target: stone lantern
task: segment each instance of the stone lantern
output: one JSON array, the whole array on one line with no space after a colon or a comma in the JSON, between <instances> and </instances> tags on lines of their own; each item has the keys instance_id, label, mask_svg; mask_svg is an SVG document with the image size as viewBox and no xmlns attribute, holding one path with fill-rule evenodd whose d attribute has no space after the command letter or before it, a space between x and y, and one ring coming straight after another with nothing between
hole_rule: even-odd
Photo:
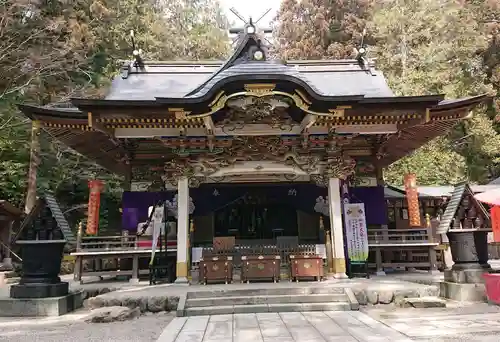
<instances>
[{"instance_id":1,"label":"stone lantern","mask_svg":"<svg viewBox=\"0 0 500 342\"><path fill-rule=\"evenodd\" d=\"M454 265L450 269L445 270L444 281L441 286L445 297L457 300L476 301L484 301L484 289L478 285L483 283L482 274L490 271L491 267L488 263L488 233L492 230L488 213L482 204L474 199L473 193L467 183L456 185L437 231L438 234L445 234L448 240Z\"/></svg>"},{"instance_id":2,"label":"stone lantern","mask_svg":"<svg viewBox=\"0 0 500 342\"><path fill-rule=\"evenodd\" d=\"M21 278L18 284L11 286L10 293L10 298L39 298L60 297L68 295L68 282L61 282L59 276L64 249L67 242L65 238L65 234L66 227L60 227L59 222L60 209L54 213L46 198L37 199L35 206L23 222L21 227L22 233L21 238L14 243L20 246L22 262L22 271Z\"/></svg>"}]
</instances>

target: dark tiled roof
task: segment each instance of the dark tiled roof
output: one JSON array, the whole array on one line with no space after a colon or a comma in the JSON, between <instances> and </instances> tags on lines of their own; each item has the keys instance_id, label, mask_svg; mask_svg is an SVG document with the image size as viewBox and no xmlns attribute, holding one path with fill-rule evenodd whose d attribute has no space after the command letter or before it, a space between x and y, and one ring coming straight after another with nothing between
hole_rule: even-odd
<instances>
[{"instance_id":1,"label":"dark tiled roof","mask_svg":"<svg viewBox=\"0 0 500 342\"><path fill-rule=\"evenodd\" d=\"M447 233L450 228L451 223L455 216L464 194L466 191L471 192L471 191L467 184L463 183L456 186L452 192L450 200L447 204L445 212L442 217L439 226L436 231L437 234L443 234Z\"/></svg>"},{"instance_id":2,"label":"dark tiled roof","mask_svg":"<svg viewBox=\"0 0 500 342\"><path fill-rule=\"evenodd\" d=\"M195 89L201 87L197 92L193 93L188 97L199 97L205 94L216 84L225 79L239 75L246 76L256 75L271 79L281 76L293 77L305 83L320 95L327 96L343 96L362 95L366 97L390 97L394 96L381 72L373 69L368 71L361 69L356 60L339 60L333 61L289 62L285 65L274 61L241 63L220 71L220 65L212 63L188 64L164 63L146 64L144 70L132 70L126 77L118 76L114 79L109 93L106 99L111 100L153 100L157 97L166 98L183 98Z\"/></svg>"},{"instance_id":3,"label":"dark tiled roof","mask_svg":"<svg viewBox=\"0 0 500 342\"><path fill-rule=\"evenodd\" d=\"M442 217L439 225L436 231L437 234L446 234L451 227L452 222L455 216L465 194L470 195L472 200L485 217L489 220L489 216L483 204L474 199L474 190L466 183L462 183L457 185L456 185L451 194L451 197L449 201L446 206L446 209Z\"/></svg>"}]
</instances>

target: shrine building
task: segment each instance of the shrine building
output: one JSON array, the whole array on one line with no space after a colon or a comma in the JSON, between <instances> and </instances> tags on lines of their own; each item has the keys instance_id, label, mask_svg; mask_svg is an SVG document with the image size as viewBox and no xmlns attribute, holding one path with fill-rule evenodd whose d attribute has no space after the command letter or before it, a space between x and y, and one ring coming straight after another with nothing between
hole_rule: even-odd
<instances>
[{"instance_id":1,"label":"shrine building","mask_svg":"<svg viewBox=\"0 0 500 342\"><path fill-rule=\"evenodd\" d=\"M383 75L365 56L350 60L318 60L284 61L272 59L262 37L252 26L247 25L230 57L225 61L201 61L149 62L136 55L133 61L125 64L104 99L72 98L70 107L20 105L22 112L51 136L110 171L125 178L125 191L123 199L123 230L136 234L139 224L148 220L148 209L160 199L172 201L175 195L177 224L173 236L177 235L177 282L187 281L189 262L196 258L189 253L191 247L210 247L216 237L234 237L236 245L275 244L278 237L296 237L299 244L326 244L332 257L334 275L344 277L346 270L342 210L343 200L365 203L368 232L387 229L387 211L381 170L433 139L448 132L456 123L471 117L471 110L486 98L482 95L459 99L445 99L443 94L419 96L395 96Z\"/></svg>"}]
</instances>

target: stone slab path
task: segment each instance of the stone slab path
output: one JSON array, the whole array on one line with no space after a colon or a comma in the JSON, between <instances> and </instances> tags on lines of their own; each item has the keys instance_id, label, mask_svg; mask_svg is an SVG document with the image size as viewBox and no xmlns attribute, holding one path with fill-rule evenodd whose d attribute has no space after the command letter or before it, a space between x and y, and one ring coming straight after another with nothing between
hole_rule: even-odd
<instances>
[{"instance_id":1,"label":"stone slab path","mask_svg":"<svg viewBox=\"0 0 500 342\"><path fill-rule=\"evenodd\" d=\"M180 317L175 318L165 329L156 342L290 342L407 342L411 340L403 334L381 323L361 312L291 312L289 313L270 313Z\"/></svg>"},{"instance_id":2,"label":"stone slab path","mask_svg":"<svg viewBox=\"0 0 500 342\"><path fill-rule=\"evenodd\" d=\"M366 313L374 319L403 334L414 340L425 342L429 341L452 342L467 341L496 342L500 341L500 306L489 305L485 303L472 304L455 302L449 302L448 308L416 309L403 309L391 310L391 308L376 308L366 310Z\"/></svg>"}]
</instances>

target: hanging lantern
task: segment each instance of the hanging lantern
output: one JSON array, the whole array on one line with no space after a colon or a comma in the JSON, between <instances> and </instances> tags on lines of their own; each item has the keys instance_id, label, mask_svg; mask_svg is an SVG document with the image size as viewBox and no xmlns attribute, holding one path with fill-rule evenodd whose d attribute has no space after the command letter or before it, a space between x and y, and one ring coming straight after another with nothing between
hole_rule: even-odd
<instances>
[{"instance_id":1,"label":"hanging lantern","mask_svg":"<svg viewBox=\"0 0 500 342\"><path fill-rule=\"evenodd\" d=\"M408 207L409 226L414 227L421 227L421 219L420 214L418 194L416 182L416 174L410 173L405 175L404 180L405 189Z\"/></svg>"}]
</instances>

